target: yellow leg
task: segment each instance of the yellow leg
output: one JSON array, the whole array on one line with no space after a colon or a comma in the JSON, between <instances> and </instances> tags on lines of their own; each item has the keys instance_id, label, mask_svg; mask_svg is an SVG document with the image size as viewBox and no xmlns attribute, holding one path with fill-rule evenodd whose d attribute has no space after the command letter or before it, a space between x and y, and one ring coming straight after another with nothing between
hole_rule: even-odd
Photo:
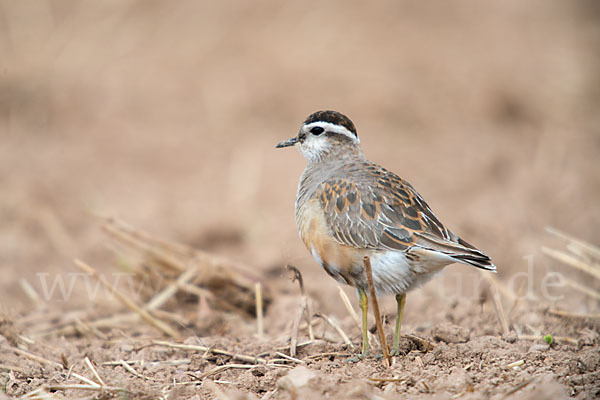
<instances>
[{"instance_id":1,"label":"yellow leg","mask_svg":"<svg viewBox=\"0 0 600 400\"><path fill-rule=\"evenodd\" d=\"M359 300L359 305L361 309L362 313L362 348L361 357L366 357L368 350L368 300L366 292L362 289L358 288Z\"/></svg>"},{"instance_id":2,"label":"yellow leg","mask_svg":"<svg viewBox=\"0 0 600 400\"><path fill-rule=\"evenodd\" d=\"M397 307L397 311L395 331L392 352L393 355L399 355L399 343L401 326L403 317L403 313L406 300L406 294L405 293L396 295Z\"/></svg>"}]
</instances>

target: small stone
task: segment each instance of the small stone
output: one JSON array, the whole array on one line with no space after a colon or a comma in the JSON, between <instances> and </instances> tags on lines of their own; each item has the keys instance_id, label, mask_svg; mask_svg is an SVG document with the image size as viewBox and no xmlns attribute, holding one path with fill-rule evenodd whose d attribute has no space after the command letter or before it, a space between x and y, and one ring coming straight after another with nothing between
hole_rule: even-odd
<instances>
[{"instance_id":1,"label":"small stone","mask_svg":"<svg viewBox=\"0 0 600 400\"><path fill-rule=\"evenodd\" d=\"M467 343L470 339L470 331L467 329L456 325L448 324L444 324L439 326L434 327L432 331L433 338L437 341L442 341L446 343Z\"/></svg>"},{"instance_id":2,"label":"small stone","mask_svg":"<svg viewBox=\"0 0 600 400\"><path fill-rule=\"evenodd\" d=\"M277 386L281 389L287 391L293 391L306 385L313 378L317 376L317 372L309 369L303 366L298 366L291 370L287 375L283 377L277 382Z\"/></svg>"}]
</instances>

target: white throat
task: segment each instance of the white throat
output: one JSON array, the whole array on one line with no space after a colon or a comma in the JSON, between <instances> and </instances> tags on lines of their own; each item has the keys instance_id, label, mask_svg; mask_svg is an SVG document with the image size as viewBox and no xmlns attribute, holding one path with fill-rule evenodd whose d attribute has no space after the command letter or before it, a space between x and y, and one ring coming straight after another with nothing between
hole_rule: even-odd
<instances>
[{"instance_id":1,"label":"white throat","mask_svg":"<svg viewBox=\"0 0 600 400\"><path fill-rule=\"evenodd\" d=\"M332 143L323 136L319 137L315 137L309 136L304 142L297 146L301 154L310 162L316 162L320 161L323 156L327 154L331 151Z\"/></svg>"}]
</instances>

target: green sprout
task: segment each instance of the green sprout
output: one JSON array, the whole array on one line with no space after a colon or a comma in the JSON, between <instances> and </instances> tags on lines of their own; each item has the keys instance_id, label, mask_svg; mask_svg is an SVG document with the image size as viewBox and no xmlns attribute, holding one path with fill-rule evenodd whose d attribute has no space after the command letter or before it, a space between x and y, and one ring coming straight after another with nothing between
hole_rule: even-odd
<instances>
[{"instance_id":1,"label":"green sprout","mask_svg":"<svg viewBox=\"0 0 600 400\"><path fill-rule=\"evenodd\" d=\"M550 345L554 344L553 343L553 339L552 335L548 334L543 337L543 340Z\"/></svg>"}]
</instances>

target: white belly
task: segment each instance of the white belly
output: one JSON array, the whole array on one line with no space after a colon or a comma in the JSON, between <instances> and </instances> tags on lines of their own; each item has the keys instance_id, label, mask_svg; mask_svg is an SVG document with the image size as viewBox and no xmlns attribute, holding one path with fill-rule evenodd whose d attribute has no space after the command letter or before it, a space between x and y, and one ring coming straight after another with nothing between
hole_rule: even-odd
<instances>
[{"instance_id":1,"label":"white belly","mask_svg":"<svg viewBox=\"0 0 600 400\"><path fill-rule=\"evenodd\" d=\"M452 262L446 259L434 260L430 259L425 262L421 261L413 261L408 258L404 252L390 251L383 252L375 252L370 255L370 259L373 272L373 279L375 288L378 296L405 293L420 286L425 283L442 270L442 268Z\"/></svg>"}]
</instances>

